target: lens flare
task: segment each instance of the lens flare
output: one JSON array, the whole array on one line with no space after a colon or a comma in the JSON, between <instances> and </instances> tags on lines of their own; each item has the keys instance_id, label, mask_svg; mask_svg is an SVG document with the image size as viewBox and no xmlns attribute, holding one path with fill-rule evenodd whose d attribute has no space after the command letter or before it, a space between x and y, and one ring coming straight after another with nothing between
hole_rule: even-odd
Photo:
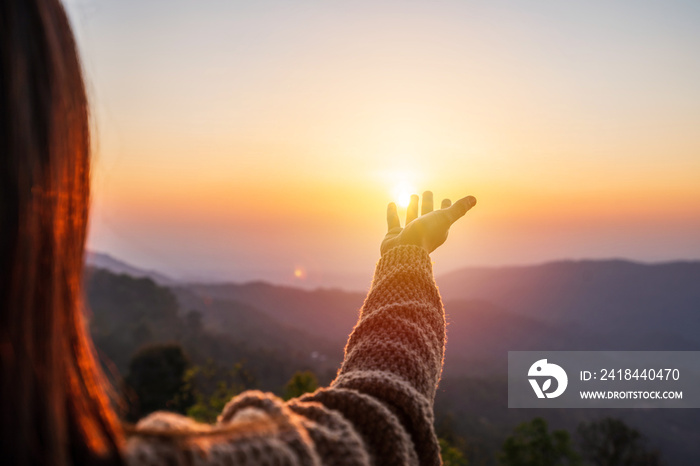
<instances>
[{"instance_id":1,"label":"lens flare","mask_svg":"<svg viewBox=\"0 0 700 466\"><path fill-rule=\"evenodd\" d=\"M305 269L302 267L298 266L294 269L293 273L295 278L299 280L303 280L305 279L307 275Z\"/></svg>"}]
</instances>

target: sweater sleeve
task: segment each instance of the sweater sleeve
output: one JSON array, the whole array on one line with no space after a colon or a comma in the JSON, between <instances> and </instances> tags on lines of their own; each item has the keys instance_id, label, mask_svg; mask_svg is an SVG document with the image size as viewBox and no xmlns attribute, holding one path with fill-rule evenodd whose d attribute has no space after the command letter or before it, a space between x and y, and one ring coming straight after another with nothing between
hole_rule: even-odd
<instances>
[{"instance_id":1,"label":"sweater sleeve","mask_svg":"<svg viewBox=\"0 0 700 466\"><path fill-rule=\"evenodd\" d=\"M431 260L424 250L415 246L398 246L387 252L377 264L371 288L361 309L359 319L347 342L344 360L336 378L328 387L287 402L272 395L256 391L245 392L231 400L224 409L216 426L204 426L181 416L167 413L153 413L137 425L137 433L128 440L125 458L132 465L157 464L214 464L367 465L440 465L439 446L434 431L433 401L440 376L444 351L445 321L441 300L433 278ZM144 435L155 430L192 431L192 436Z\"/></svg>"},{"instance_id":2,"label":"sweater sleeve","mask_svg":"<svg viewBox=\"0 0 700 466\"><path fill-rule=\"evenodd\" d=\"M439 464L439 447L434 431L433 402L442 367L445 337L445 320L441 300L433 278L430 256L421 248L414 246L401 246L392 249L381 258L376 268L372 285L361 311L359 319L346 345L344 362L329 390L316 393L312 398L325 401L326 405L342 411L353 423L363 439L371 455L381 464L409 464L417 461L421 464ZM383 421L365 422L366 413L375 413ZM345 404L332 401L339 394L327 392L343 392Z\"/></svg>"}]
</instances>

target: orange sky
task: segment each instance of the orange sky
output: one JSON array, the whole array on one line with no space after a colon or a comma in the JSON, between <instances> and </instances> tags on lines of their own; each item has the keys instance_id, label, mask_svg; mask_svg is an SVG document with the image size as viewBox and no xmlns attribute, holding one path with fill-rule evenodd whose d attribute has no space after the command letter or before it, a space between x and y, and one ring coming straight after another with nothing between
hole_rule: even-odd
<instances>
[{"instance_id":1,"label":"orange sky","mask_svg":"<svg viewBox=\"0 0 700 466\"><path fill-rule=\"evenodd\" d=\"M135 264L178 276L239 280L263 278L279 282L359 288L367 286L384 228L385 205L405 189L433 189L437 198L475 194L480 204L453 228L448 244L434 255L438 272L470 265L523 264L563 258L620 257L647 261L700 258L700 9L692 2L522 2L513 1L367 2L213 2L109 0L67 1L82 53L93 109L95 144L93 219L89 246Z\"/></svg>"}]
</instances>

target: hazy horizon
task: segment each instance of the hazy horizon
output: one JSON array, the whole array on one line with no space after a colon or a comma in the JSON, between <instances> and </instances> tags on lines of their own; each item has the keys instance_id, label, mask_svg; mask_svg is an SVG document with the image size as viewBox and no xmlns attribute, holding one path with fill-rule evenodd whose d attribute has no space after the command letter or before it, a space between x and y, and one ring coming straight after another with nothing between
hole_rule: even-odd
<instances>
[{"instance_id":1,"label":"hazy horizon","mask_svg":"<svg viewBox=\"0 0 700 466\"><path fill-rule=\"evenodd\" d=\"M433 190L437 199L473 194L479 205L454 227L446 246L434 254L437 275L462 267L532 264L564 259L623 258L641 262L700 259L700 7L688 1L562 3L554 1L329 2L202 2L146 0L66 0L82 57L92 109L94 149L92 218L88 246L130 263L183 276L249 277L294 283L369 282L385 227L385 205L411 191Z\"/></svg>"},{"instance_id":2,"label":"hazy horizon","mask_svg":"<svg viewBox=\"0 0 700 466\"><path fill-rule=\"evenodd\" d=\"M141 273L157 274L173 281L184 284L200 283L205 284L230 283L243 284L261 282L277 285L294 287L308 290L325 289L339 289L344 291L365 293L371 284L373 268L371 267L364 273L338 273L327 275L316 275L306 276L301 279L290 274L283 267L276 270L258 270L250 269L230 270L226 272L216 271L203 271L196 273L186 272L182 274L176 271L153 268L125 260L119 257L104 251L88 250L87 255L93 254L105 256L126 266L135 268ZM700 259L685 259L654 261L644 261L618 257L606 258L563 258L531 263L488 265L479 265L473 264L446 270L438 264L434 264L436 279L439 283L441 277L465 270L497 270L545 266L551 264L561 263L600 262L613 262L618 261L650 266L677 263L700 262Z\"/></svg>"}]
</instances>

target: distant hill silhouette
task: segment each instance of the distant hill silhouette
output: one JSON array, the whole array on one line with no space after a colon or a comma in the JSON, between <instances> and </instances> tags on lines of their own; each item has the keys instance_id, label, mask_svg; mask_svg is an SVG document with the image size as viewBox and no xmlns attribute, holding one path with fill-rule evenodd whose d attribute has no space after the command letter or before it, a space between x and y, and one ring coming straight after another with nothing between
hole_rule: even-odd
<instances>
[{"instance_id":1,"label":"distant hill silhouette","mask_svg":"<svg viewBox=\"0 0 700 466\"><path fill-rule=\"evenodd\" d=\"M246 302L230 299L223 299L204 293L200 294L187 287L177 287L172 289L182 309L198 311L202 314L206 328L213 332L224 335L235 341L244 343L252 349L271 349L283 352L288 355L292 355L299 359L307 359L319 370L335 370L342 361L343 345L338 339L333 339L321 332L317 332L313 326L305 328L299 325L292 325L275 314L265 311Z\"/></svg>"},{"instance_id":2,"label":"distant hill silhouette","mask_svg":"<svg viewBox=\"0 0 700 466\"><path fill-rule=\"evenodd\" d=\"M231 311L232 317L241 317L231 326L225 320L216 322L214 313L206 316L190 306L182 306L193 302L181 302L171 289L156 284L152 279L127 275L90 267L86 273L84 290L87 300L87 314L90 331L101 359L107 366L109 374L114 369L124 376L130 359L140 348L157 343L180 343L195 364L204 365L211 361L225 369L243 362L256 381L253 387L268 390L280 390L296 370L312 369L327 382L335 371L340 355L336 349L335 360L312 357L312 351L329 351L328 343L319 344L319 338L288 328L265 316L262 312L248 306L237 314ZM234 306L224 305L224 309L233 310Z\"/></svg>"},{"instance_id":3,"label":"distant hill silhouette","mask_svg":"<svg viewBox=\"0 0 700 466\"><path fill-rule=\"evenodd\" d=\"M555 262L536 266L462 269L439 277L438 281L444 301L473 300L485 301L510 312L561 328L568 327L570 331L578 332L582 337L567 344L571 349L700 350L700 334L696 331L700 325L700 262L675 262L655 264L644 264L619 260L597 261L588 260ZM544 346L551 346L547 341L541 341ZM592 339L582 338L588 334Z\"/></svg>"},{"instance_id":4,"label":"distant hill silhouette","mask_svg":"<svg viewBox=\"0 0 700 466\"><path fill-rule=\"evenodd\" d=\"M541 265L485 268L467 268L442 275L437 280L446 307L448 326L448 372L462 372L454 361L480 361L497 370L496 362L504 363L508 350L699 350L700 344L700 261L645 264L621 260L555 261ZM105 254L89 253L88 262L113 272L151 278L157 283L173 287L182 307L201 311L208 326L232 332L242 339L256 339L272 346L285 346L298 337L308 342L308 349L315 346L335 360L333 348L343 345L356 321L365 293L328 289L306 290L260 282L179 284L162 273L136 268Z\"/></svg>"},{"instance_id":5,"label":"distant hill silhouette","mask_svg":"<svg viewBox=\"0 0 700 466\"><path fill-rule=\"evenodd\" d=\"M280 322L317 335L321 335L329 341L344 343L358 319L359 311L365 297L364 293L356 293L333 289L319 289L311 291L259 282L253 282L244 284L189 284L186 288L204 298L233 301L254 306Z\"/></svg>"},{"instance_id":6,"label":"distant hill silhouette","mask_svg":"<svg viewBox=\"0 0 700 466\"><path fill-rule=\"evenodd\" d=\"M117 259L108 254L99 252L87 251L85 259L86 265L100 269L104 269L116 274L126 274L135 277L146 277L151 279L157 284L169 286L177 284L177 281L160 272L139 268Z\"/></svg>"},{"instance_id":7,"label":"distant hill silhouette","mask_svg":"<svg viewBox=\"0 0 700 466\"><path fill-rule=\"evenodd\" d=\"M499 371L505 366L508 351L523 350L700 350L700 336L696 331L700 323L700 262L685 262L651 265L622 261L571 261L521 267L463 269L437 278L445 305L448 323L448 346L446 374L461 374L484 370ZM202 298L244 303L256 308L277 321L304 331L310 331L342 345L356 320L365 294L328 289L310 291L258 282L244 284L194 284L185 287Z\"/></svg>"}]
</instances>

